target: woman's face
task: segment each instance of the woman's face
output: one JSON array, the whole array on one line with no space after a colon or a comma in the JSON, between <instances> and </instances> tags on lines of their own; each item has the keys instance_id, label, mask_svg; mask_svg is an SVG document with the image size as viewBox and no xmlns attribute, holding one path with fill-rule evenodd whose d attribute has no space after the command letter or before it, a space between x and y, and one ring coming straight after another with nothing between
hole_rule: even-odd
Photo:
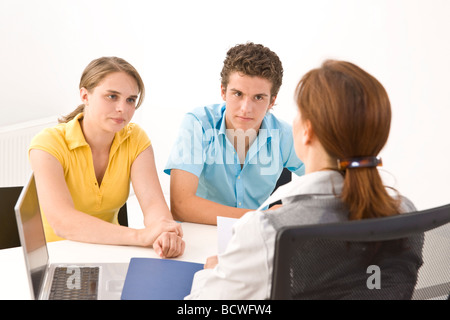
<instances>
[{"instance_id":1,"label":"woman's face","mask_svg":"<svg viewBox=\"0 0 450 320\"><path fill-rule=\"evenodd\" d=\"M84 114L84 118L91 123L95 123L99 128L105 131L113 133L117 132L124 128L131 120L134 114L139 93L138 86L135 79L131 76L124 72L115 72L108 75L89 93L85 88L80 89L80 94L82 99L86 106Z\"/></svg>"}]
</instances>

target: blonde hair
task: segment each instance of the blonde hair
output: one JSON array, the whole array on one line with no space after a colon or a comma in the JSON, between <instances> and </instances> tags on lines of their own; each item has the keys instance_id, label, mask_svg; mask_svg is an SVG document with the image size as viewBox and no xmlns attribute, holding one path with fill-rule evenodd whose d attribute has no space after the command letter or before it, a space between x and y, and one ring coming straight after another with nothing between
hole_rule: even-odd
<instances>
[{"instance_id":1,"label":"blonde hair","mask_svg":"<svg viewBox=\"0 0 450 320\"><path fill-rule=\"evenodd\" d=\"M80 80L79 89L84 87L90 92L108 75L115 72L124 72L131 76L135 79L138 86L139 96L136 106L137 110L142 103L145 95L145 89L144 84L138 72L133 66L123 59L116 57L101 57L90 62L83 72ZM80 113L84 111L85 105L81 104L73 111L69 114L58 119L59 123L65 123L71 120Z\"/></svg>"}]
</instances>

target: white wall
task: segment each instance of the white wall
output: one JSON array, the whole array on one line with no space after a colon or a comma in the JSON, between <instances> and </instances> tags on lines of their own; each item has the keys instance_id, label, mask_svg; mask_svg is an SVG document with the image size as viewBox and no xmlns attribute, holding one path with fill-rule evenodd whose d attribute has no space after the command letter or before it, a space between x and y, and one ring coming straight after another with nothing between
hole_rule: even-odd
<instances>
[{"instance_id":1,"label":"white wall","mask_svg":"<svg viewBox=\"0 0 450 320\"><path fill-rule=\"evenodd\" d=\"M250 41L264 44L279 54L285 69L284 83L280 92L275 114L290 122L294 114L293 89L302 75L328 57L352 61L370 72L382 82L390 95L393 111L393 121L390 139L382 155L386 170L395 176L395 186L421 209L450 202L450 128L447 124L450 114L450 92L448 76L450 69L450 1L446 0L285 0L169 1L129 0L125 1L103 0L0 0L0 98L0 126L4 127L25 121L68 113L79 103L78 84L82 70L92 60L103 55L115 55L126 59L140 71L146 85L147 97L134 119L146 129L153 142L163 188L167 191L169 181L162 171L183 114L194 107L220 101L220 70L227 49L235 44Z\"/></svg>"}]
</instances>

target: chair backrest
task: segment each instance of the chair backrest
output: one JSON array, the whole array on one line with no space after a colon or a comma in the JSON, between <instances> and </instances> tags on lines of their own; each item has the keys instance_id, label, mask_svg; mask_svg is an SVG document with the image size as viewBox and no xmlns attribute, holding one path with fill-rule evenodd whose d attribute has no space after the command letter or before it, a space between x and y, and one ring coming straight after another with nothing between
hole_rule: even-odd
<instances>
[{"instance_id":1,"label":"chair backrest","mask_svg":"<svg viewBox=\"0 0 450 320\"><path fill-rule=\"evenodd\" d=\"M119 225L128 227L128 221L127 208L127 204L125 203L121 208L119 211L118 215L118 219Z\"/></svg>"},{"instance_id":2,"label":"chair backrest","mask_svg":"<svg viewBox=\"0 0 450 320\"><path fill-rule=\"evenodd\" d=\"M13 247L18 247L21 245L17 227L14 208L21 192L23 187L1 187L0 190L0 249L12 248Z\"/></svg>"},{"instance_id":3,"label":"chair backrest","mask_svg":"<svg viewBox=\"0 0 450 320\"><path fill-rule=\"evenodd\" d=\"M276 185L272 193L276 191L278 188L279 187L288 183L292 180L292 172L286 168L283 168L282 172L280 176L277 181ZM271 207L277 204L281 204L281 200L275 202L270 204L269 207Z\"/></svg>"},{"instance_id":4,"label":"chair backrest","mask_svg":"<svg viewBox=\"0 0 450 320\"><path fill-rule=\"evenodd\" d=\"M444 206L416 212L398 215L391 217L336 223L284 227L278 231L275 248L271 299L412 299L417 277L417 271L422 264L422 250L424 233L450 222L450 204ZM447 274L447 278L442 278L444 283L441 291L446 298L450 291L450 269L448 264L442 266L442 271ZM450 257L450 251L441 253ZM372 257L368 255L377 252ZM425 261L426 264L434 261Z\"/></svg>"}]
</instances>

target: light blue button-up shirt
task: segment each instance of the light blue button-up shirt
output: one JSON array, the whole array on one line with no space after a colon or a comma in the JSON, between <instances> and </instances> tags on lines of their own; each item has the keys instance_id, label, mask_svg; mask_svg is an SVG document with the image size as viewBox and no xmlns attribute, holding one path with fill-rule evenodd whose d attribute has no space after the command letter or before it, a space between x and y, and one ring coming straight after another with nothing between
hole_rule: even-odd
<instances>
[{"instance_id":1,"label":"light blue button-up shirt","mask_svg":"<svg viewBox=\"0 0 450 320\"><path fill-rule=\"evenodd\" d=\"M214 202L233 207L252 209L257 209L270 195L274 189L283 169L286 168L298 175L304 175L304 165L295 154L291 126L268 112L263 120L256 139L251 145L248 151L242 169L238 156L234 147L227 137L226 132L225 117L226 103L197 108L186 114L181 126L180 131L165 168L164 172L170 174L171 169L181 169L194 174L200 179L196 195Z\"/></svg>"}]
</instances>

